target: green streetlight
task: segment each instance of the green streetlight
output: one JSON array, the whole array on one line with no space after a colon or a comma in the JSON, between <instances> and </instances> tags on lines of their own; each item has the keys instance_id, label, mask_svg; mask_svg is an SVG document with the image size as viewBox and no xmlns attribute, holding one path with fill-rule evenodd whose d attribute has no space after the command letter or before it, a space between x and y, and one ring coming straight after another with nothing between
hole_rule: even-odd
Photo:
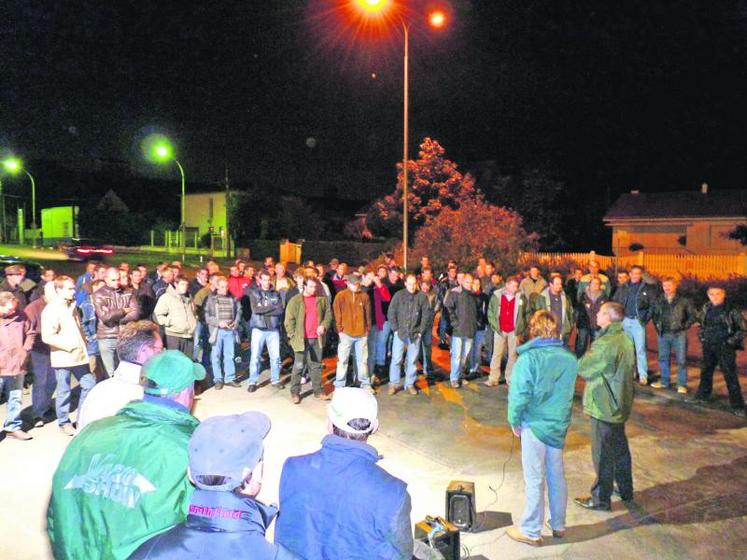
<instances>
[{"instance_id":1,"label":"green streetlight","mask_svg":"<svg viewBox=\"0 0 747 560\"><path fill-rule=\"evenodd\" d=\"M146 138L143 144L146 159L157 164L163 164L172 161L176 164L179 170L181 178L181 225L180 223L181 237L180 244L182 256L182 263L185 259L186 221L185 175L184 170L180 162L175 158L173 146L167 137L159 134L155 134Z\"/></svg>"},{"instance_id":2,"label":"green streetlight","mask_svg":"<svg viewBox=\"0 0 747 560\"><path fill-rule=\"evenodd\" d=\"M32 193L32 218L33 240L33 247L37 248L37 238L36 207L35 180L28 170L23 166L23 162L18 158L14 157L10 157L3 161L2 164L5 171L13 175L23 172L27 175L31 183Z\"/></svg>"}]
</instances>

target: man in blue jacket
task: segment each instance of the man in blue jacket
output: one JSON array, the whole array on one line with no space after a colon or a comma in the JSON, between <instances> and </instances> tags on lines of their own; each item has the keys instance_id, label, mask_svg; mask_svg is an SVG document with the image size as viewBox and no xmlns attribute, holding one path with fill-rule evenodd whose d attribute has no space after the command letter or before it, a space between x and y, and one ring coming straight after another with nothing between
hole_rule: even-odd
<instances>
[{"instance_id":1,"label":"man in blue jacket","mask_svg":"<svg viewBox=\"0 0 747 560\"><path fill-rule=\"evenodd\" d=\"M280 483L280 503L282 511L276 529L276 541L301 557L317 560L382 560L387 559L410 560L413 553L413 540L410 523L411 500L405 483L376 465L381 456L366 441L378 428L376 398L363 388L336 388L328 410L328 435L323 439L321 450L308 455L289 458L284 465Z\"/></svg>"},{"instance_id":2,"label":"man in blue jacket","mask_svg":"<svg viewBox=\"0 0 747 560\"><path fill-rule=\"evenodd\" d=\"M218 416L207 419L196 429L189 443L189 477L197 488L192 496L186 521L142 544L130 559L139 560L218 558L240 558L249 556L254 560L291 560L299 558L283 547L265 541L265 532L279 511L276 506L263 504L255 499L261 488L263 471L263 441L271 427L270 419L261 412L250 411L243 414Z\"/></svg>"},{"instance_id":3,"label":"man in blue jacket","mask_svg":"<svg viewBox=\"0 0 747 560\"><path fill-rule=\"evenodd\" d=\"M565 523L567 492L563 461L563 447L571 419L571 411L578 367L575 356L563 346L558 322L551 310L540 310L535 313L529 323L530 340L517 349L519 356L513 368L509 394L508 420L515 435L521 438L522 464L525 482L526 504L519 526L508 528L507 535L514 540L535 546L542 543L541 531L544 519L544 484L546 478L550 505L550 524L554 538L562 538L565 534Z\"/></svg>"}]
</instances>

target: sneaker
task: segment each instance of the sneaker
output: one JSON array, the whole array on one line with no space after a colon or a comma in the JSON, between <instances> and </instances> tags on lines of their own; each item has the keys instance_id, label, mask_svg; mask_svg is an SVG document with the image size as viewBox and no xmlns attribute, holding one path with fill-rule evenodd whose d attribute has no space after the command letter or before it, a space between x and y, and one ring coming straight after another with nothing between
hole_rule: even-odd
<instances>
[{"instance_id":1,"label":"sneaker","mask_svg":"<svg viewBox=\"0 0 747 560\"><path fill-rule=\"evenodd\" d=\"M688 393L688 389L687 386L678 386L677 391L678 394L686 394Z\"/></svg>"},{"instance_id":2,"label":"sneaker","mask_svg":"<svg viewBox=\"0 0 747 560\"><path fill-rule=\"evenodd\" d=\"M655 389L666 389L670 386L668 384L664 384L660 381L656 381L656 382L650 384L651 387Z\"/></svg>"},{"instance_id":3,"label":"sneaker","mask_svg":"<svg viewBox=\"0 0 747 560\"><path fill-rule=\"evenodd\" d=\"M242 384L234 380L225 383L225 386L235 388L240 388Z\"/></svg>"},{"instance_id":4,"label":"sneaker","mask_svg":"<svg viewBox=\"0 0 747 560\"><path fill-rule=\"evenodd\" d=\"M416 396L418 395L418 391L414 385L410 385L406 390L411 395Z\"/></svg>"},{"instance_id":5,"label":"sneaker","mask_svg":"<svg viewBox=\"0 0 747 560\"><path fill-rule=\"evenodd\" d=\"M34 428L40 428L44 426L44 419L41 417L35 417L33 421L33 424Z\"/></svg>"},{"instance_id":6,"label":"sneaker","mask_svg":"<svg viewBox=\"0 0 747 560\"><path fill-rule=\"evenodd\" d=\"M297 405L300 404L301 400L300 395L298 394L292 394L291 397L291 401L292 403Z\"/></svg>"},{"instance_id":7,"label":"sneaker","mask_svg":"<svg viewBox=\"0 0 747 560\"><path fill-rule=\"evenodd\" d=\"M483 382L484 385L490 387L495 387L499 385L499 382L497 381L493 381L489 379Z\"/></svg>"},{"instance_id":8,"label":"sneaker","mask_svg":"<svg viewBox=\"0 0 747 560\"><path fill-rule=\"evenodd\" d=\"M558 530L553 529L549 521L547 521L546 524L547 528L551 530L553 538L559 539L564 538L566 533L566 529Z\"/></svg>"},{"instance_id":9,"label":"sneaker","mask_svg":"<svg viewBox=\"0 0 747 560\"><path fill-rule=\"evenodd\" d=\"M643 378L639 378L638 383L642 386L647 386L648 384L648 380Z\"/></svg>"},{"instance_id":10,"label":"sneaker","mask_svg":"<svg viewBox=\"0 0 747 560\"><path fill-rule=\"evenodd\" d=\"M282 382L276 382L278 383L273 383L271 384L274 389L278 390L282 390L285 388L285 384Z\"/></svg>"},{"instance_id":11,"label":"sneaker","mask_svg":"<svg viewBox=\"0 0 747 560\"><path fill-rule=\"evenodd\" d=\"M461 386L460 382L458 381L451 381L450 384L451 388L455 389L459 389Z\"/></svg>"},{"instance_id":12,"label":"sneaker","mask_svg":"<svg viewBox=\"0 0 747 560\"><path fill-rule=\"evenodd\" d=\"M586 509L601 511L611 511L611 504L595 504L594 499L590 496L586 497L578 497L574 499L574 503Z\"/></svg>"},{"instance_id":13,"label":"sneaker","mask_svg":"<svg viewBox=\"0 0 747 560\"><path fill-rule=\"evenodd\" d=\"M315 398L321 401L330 401L332 397L328 394L323 393L319 394L314 394L314 398Z\"/></svg>"},{"instance_id":14,"label":"sneaker","mask_svg":"<svg viewBox=\"0 0 747 560\"><path fill-rule=\"evenodd\" d=\"M512 526L507 529L506 534L512 539L518 542L524 543L533 546L540 546L542 543L542 538L532 538L525 535L517 528L514 526Z\"/></svg>"},{"instance_id":15,"label":"sneaker","mask_svg":"<svg viewBox=\"0 0 747 560\"><path fill-rule=\"evenodd\" d=\"M225 384L221 381L216 381L214 385L214 389L217 391L219 391L223 389L224 385Z\"/></svg>"},{"instance_id":16,"label":"sneaker","mask_svg":"<svg viewBox=\"0 0 747 560\"><path fill-rule=\"evenodd\" d=\"M387 393L391 396L395 395L397 392L401 390L401 389L398 385L394 384L390 384Z\"/></svg>"},{"instance_id":17,"label":"sneaker","mask_svg":"<svg viewBox=\"0 0 747 560\"><path fill-rule=\"evenodd\" d=\"M252 393L256 391L257 389L257 384L255 383L250 383L247 388L247 392Z\"/></svg>"},{"instance_id":18,"label":"sneaker","mask_svg":"<svg viewBox=\"0 0 747 560\"><path fill-rule=\"evenodd\" d=\"M17 429L17 430L6 432L6 437L15 439L21 441L25 441L33 439L33 437L22 429Z\"/></svg>"},{"instance_id":19,"label":"sneaker","mask_svg":"<svg viewBox=\"0 0 747 560\"><path fill-rule=\"evenodd\" d=\"M59 428L62 434L71 437L75 436L77 432L75 428L69 423L68 423L61 425Z\"/></svg>"},{"instance_id":20,"label":"sneaker","mask_svg":"<svg viewBox=\"0 0 747 560\"><path fill-rule=\"evenodd\" d=\"M374 374L371 379L371 383L372 385L377 387L381 385L381 380L378 374Z\"/></svg>"}]
</instances>

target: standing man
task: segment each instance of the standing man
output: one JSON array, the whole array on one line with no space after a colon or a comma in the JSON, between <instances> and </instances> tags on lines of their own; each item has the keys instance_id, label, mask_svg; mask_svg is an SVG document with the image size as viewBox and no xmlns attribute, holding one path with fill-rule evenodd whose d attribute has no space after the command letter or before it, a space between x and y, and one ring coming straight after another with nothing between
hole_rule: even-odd
<instances>
[{"instance_id":1,"label":"standing man","mask_svg":"<svg viewBox=\"0 0 747 560\"><path fill-rule=\"evenodd\" d=\"M476 294L472 290L473 276L468 273L463 276L461 286L453 289L447 294L444 305L449 317L452 327L451 347L450 351L451 359L450 383L452 388L458 388L467 382L461 379L466 362L471 352L478 323L478 309L479 301Z\"/></svg>"},{"instance_id":2,"label":"standing man","mask_svg":"<svg viewBox=\"0 0 747 560\"><path fill-rule=\"evenodd\" d=\"M658 358L661 376L660 380L651 384L652 388L659 389L670 387L670 361L672 349L674 350L677 367L677 389L679 394L687 394L687 369L686 364L687 342L687 332L691 325L698 321L697 316L691 300L677 293L677 280L672 277L666 277L662 283L663 292L654 300L651 310L651 316L658 338Z\"/></svg>"},{"instance_id":3,"label":"standing man","mask_svg":"<svg viewBox=\"0 0 747 560\"><path fill-rule=\"evenodd\" d=\"M600 266L597 261L591 260L588 265L589 272L581 277L579 281L576 284L576 297L578 298L585 291L592 279L597 278L599 279L601 288L609 299L611 292L611 284L609 278L604 274L600 272Z\"/></svg>"},{"instance_id":4,"label":"standing man","mask_svg":"<svg viewBox=\"0 0 747 560\"><path fill-rule=\"evenodd\" d=\"M280 504L282 513L276 526L275 541L302 557L312 559L341 559L360 558L409 560L414 552L410 518L411 502L406 484L375 464L380 458L376 449L366 442L378 429L378 407L375 397L365 390L349 387L336 389L328 408L328 435L323 439L321 450L311 454L287 459L283 467L280 483ZM335 477L332 485L326 476L331 474Z\"/></svg>"},{"instance_id":5,"label":"standing man","mask_svg":"<svg viewBox=\"0 0 747 560\"><path fill-rule=\"evenodd\" d=\"M747 334L747 325L741 312L727 303L724 289L716 286L710 286L707 293L709 301L705 305L700 315L701 322L700 337L703 348L703 361L699 387L694 398L702 401L711 399L713 376L716 366L720 367L727 385L731 407L734 414L742 417L745 413L745 405L737 373L736 358L736 350L742 348L744 338Z\"/></svg>"},{"instance_id":6,"label":"standing man","mask_svg":"<svg viewBox=\"0 0 747 560\"><path fill-rule=\"evenodd\" d=\"M165 328L166 338L166 348L179 350L192 360L194 351L194 333L197 321L193 303L188 295L189 281L185 278L179 278L174 288L169 288L166 293L159 298L154 311L157 323Z\"/></svg>"},{"instance_id":7,"label":"standing man","mask_svg":"<svg viewBox=\"0 0 747 560\"><path fill-rule=\"evenodd\" d=\"M582 295L578 305L577 331L575 349L577 357L580 358L586 351L589 346L590 342L596 339L599 330L597 320L597 316L601 306L609 300L602 288L601 282L599 278L592 278Z\"/></svg>"},{"instance_id":8,"label":"standing man","mask_svg":"<svg viewBox=\"0 0 747 560\"><path fill-rule=\"evenodd\" d=\"M31 363L34 375L32 390L32 405L34 420L34 427L42 427L52 408L52 399L56 386L55 374L50 362L50 347L42 340L41 331L41 315L47 304L54 299L56 295L54 281L45 283L43 295L27 306L25 312L36 335L30 353Z\"/></svg>"},{"instance_id":9,"label":"standing man","mask_svg":"<svg viewBox=\"0 0 747 560\"><path fill-rule=\"evenodd\" d=\"M405 289L396 292L388 308L388 321L391 326L394 337L389 376L389 395L393 395L401 389L400 382L403 355L407 347L404 388L410 395L417 395L418 391L415 385L417 370L417 360L422 338L430 312L428 300L424 294L418 290L417 279L414 274L407 274L405 281Z\"/></svg>"},{"instance_id":10,"label":"standing man","mask_svg":"<svg viewBox=\"0 0 747 560\"><path fill-rule=\"evenodd\" d=\"M28 302L27 294L21 285L25 278L26 270L23 265L10 265L5 267L5 279L0 284L0 291L6 291L12 293L16 301L17 311L23 311Z\"/></svg>"},{"instance_id":11,"label":"standing man","mask_svg":"<svg viewBox=\"0 0 747 560\"><path fill-rule=\"evenodd\" d=\"M109 267L106 272L105 285L92 294L92 300L98 321L96 335L100 353L107 375L111 376L117 365L116 344L120 326L139 319L140 315L140 310L137 299L131 289L124 289L120 287L120 274L118 269L114 267Z\"/></svg>"},{"instance_id":12,"label":"standing man","mask_svg":"<svg viewBox=\"0 0 747 560\"><path fill-rule=\"evenodd\" d=\"M421 292L425 295L428 305L427 313L423 327L423 334L421 337L421 362L423 372L428 379L434 376L434 370L432 360L433 328L436 314L440 311L440 304L433 283L427 279L423 279L420 283Z\"/></svg>"},{"instance_id":13,"label":"standing man","mask_svg":"<svg viewBox=\"0 0 747 560\"><path fill-rule=\"evenodd\" d=\"M445 302L450 291L454 288L459 287L458 274L458 268L456 263L449 262L446 275L439 280L437 287L438 306L440 307L440 311L438 327L439 344L439 348L449 350L449 345L446 338L449 333L451 327L450 320L447 309L445 307Z\"/></svg>"},{"instance_id":14,"label":"standing man","mask_svg":"<svg viewBox=\"0 0 747 560\"><path fill-rule=\"evenodd\" d=\"M374 379L378 380L382 377L385 369L387 349L387 341L392 331L391 324L388 319L388 311L392 297L387 279L388 272L385 266L378 266L376 273L372 278L374 284L368 287L368 291L372 309L371 314L372 323L369 340L369 373L373 368Z\"/></svg>"},{"instance_id":15,"label":"standing man","mask_svg":"<svg viewBox=\"0 0 747 560\"><path fill-rule=\"evenodd\" d=\"M335 384L336 389L345 387L348 365L351 349L354 349L358 376L362 388L373 393L368 373L368 346L367 342L368 332L371 327L371 320L370 301L367 294L361 292L361 276L355 272L347 276L347 289L340 291L334 299L333 308L336 327L339 336L338 355Z\"/></svg>"},{"instance_id":16,"label":"standing man","mask_svg":"<svg viewBox=\"0 0 747 560\"><path fill-rule=\"evenodd\" d=\"M50 348L50 362L55 371L57 385L56 396L56 412L59 428L63 434L72 437L76 432L70 421L69 414L71 394L71 376L75 376L81 387L78 410L82 407L89 392L95 384L95 378L91 372L85 338L80 321L78 310L75 305L75 284L72 278L63 275L57 277L54 282L56 293L55 299L49 302L42 312L41 319L41 329L42 339Z\"/></svg>"},{"instance_id":17,"label":"standing man","mask_svg":"<svg viewBox=\"0 0 747 560\"><path fill-rule=\"evenodd\" d=\"M228 291L228 280L223 275L216 279L216 292L208 296L205 305L205 318L209 331L209 342L211 346L211 364L215 390L222 390L224 384L231 387L240 387L240 383L235 380L236 373L234 357L235 353L235 346L238 342L237 331L241 316L239 304Z\"/></svg>"},{"instance_id":18,"label":"standing man","mask_svg":"<svg viewBox=\"0 0 747 560\"><path fill-rule=\"evenodd\" d=\"M563 449L570 422L578 366L574 355L565 348L560 338L559 327L553 314L547 311L537 311L530 320L529 329L530 340L518 348L519 357L515 365L509 391L508 420L514 434L521 439L522 466L525 483L526 504L519 526L508 528L507 535L514 540L536 546L542 542L541 533L544 523L544 488L547 481L550 510L549 524L555 538L562 538L565 533L567 490L563 460Z\"/></svg>"},{"instance_id":19,"label":"standing man","mask_svg":"<svg viewBox=\"0 0 747 560\"><path fill-rule=\"evenodd\" d=\"M488 386L496 386L510 381L512 370L518 356L517 349L520 342L526 335L529 307L528 300L519 289L519 279L515 276L510 276L506 281L505 286L494 291L491 297L487 315L493 338L493 351L490 366L490 374L488 380L484 383ZM508 352L505 373L501 369L504 352Z\"/></svg>"},{"instance_id":20,"label":"standing man","mask_svg":"<svg viewBox=\"0 0 747 560\"><path fill-rule=\"evenodd\" d=\"M140 308L139 315L140 320L144 319L151 320L156 303L155 295L150 285L145 282L143 270L139 267L135 267L130 273L130 282L131 288Z\"/></svg>"},{"instance_id":21,"label":"standing man","mask_svg":"<svg viewBox=\"0 0 747 560\"><path fill-rule=\"evenodd\" d=\"M646 341L645 326L649 319L651 303L656 295L656 289L654 285L648 284L643 281L643 269L639 266L633 266L630 270L628 282L618 287L612 300L623 306L625 313L625 317L623 321L623 329L632 339L635 346L639 384L648 385L648 365L646 351Z\"/></svg>"},{"instance_id":22,"label":"standing man","mask_svg":"<svg viewBox=\"0 0 747 560\"><path fill-rule=\"evenodd\" d=\"M561 275L553 275L550 280L550 284L539 296L535 297L534 304L534 310L546 310L551 312L554 316L559 327L562 340L567 345L572 330L575 323L574 308L570 298L566 294L563 287L563 281Z\"/></svg>"},{"instance_id":23,"label":"standing man","mask_svg":"<svg viewBox=\"0 0 747 560\"><path fill-rule=\"evenodd\" d=\"M534 296L537 296L543 292L547 287L547 283L541 275L539 267L534 265L529 268L529 275L522 280L519 286L519 288L524 296L531 302L532 302Z\"/></svg>"},{"instance_id":24,"label":"standing man","mask_svg":"<svg viewBox=\"0 0 747 560\"><path fill-rule=\"evenodd\" d=\"M619 303L609 302L602 306L597 316L597 322L601 329L598 339L593 342L590 350L579 361L579 375L586 380L583 398L584 411L591 419L592 457L597 478L591 488L591 496L575 498L575 504L588 509L610 511L613 485L616 481L622 501L631 501L633 497L632 464L628 442L625 432L625 423L630 415L634 398L635 350L633 342L623 329L622 322L625 311Z\"/></svg>"},{"instance_id":25,"label":"standing man","mask_svg":"<svg viewBox=\"0 0 747 560\"><path fill-rule=\"evenodd\" d=\"M249 327L251 334L251 349L250 374L248 388L249 393L256 391L260 372L260 365L263 350L266 345L269 355L272 387L283 390L284 386L280 379L281 360L280 355L280 330L284 306L281 296L273 287L270 273L264 269L259 272L260 286L249 292L249 296L252 315L249 321Z\"/></svg>"},{"instance_id":26,"label":"standing man","mask_svg":"<svg viewBox=\"0 0 747 560\"><path fill-rule=\"evenodd\" d=\"M291 376L291 401L295 404L300 404L301 377L305 367L309 369L314 397L321 400L330 400L328 396L323 393L322 382L322 352L325 342L324 338L332 323L332 315L327 298L323 294L317 295L317 280L311 277L307 277L302 280L302 293L292 297L288 303L285 316L285 328L294 352L294 360Z\"/></svg>"}]
</instances>

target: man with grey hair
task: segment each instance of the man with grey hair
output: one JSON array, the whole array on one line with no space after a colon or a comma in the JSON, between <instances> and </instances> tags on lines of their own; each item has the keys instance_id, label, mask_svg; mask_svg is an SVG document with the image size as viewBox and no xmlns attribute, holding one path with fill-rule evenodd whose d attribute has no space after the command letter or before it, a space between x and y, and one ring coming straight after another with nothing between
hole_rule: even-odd
<instances>
[{"instance_id":1,"label":"man with grey hair","mask_svg":"<svg viewBox=\"0 0 747 560\"><path fill-rule=\"evenodd\" d=\"M589 350L579 361L579 375L586 380L583 401L584 412L591 418L592 459L597 477L591 488L591 496L575 498L575 504L588 509L610 511L613 486L616 481L622 500L627 502L633 500L632 462L627 438L625 432L625 423L630 416L634 395L634 379L636 367L636 356L634 343L624 330L622 323L625 313L623 306L615 302L608 302L602 305L597 315L597 323L601 330Z\"/></svg>"}]
</instances>

